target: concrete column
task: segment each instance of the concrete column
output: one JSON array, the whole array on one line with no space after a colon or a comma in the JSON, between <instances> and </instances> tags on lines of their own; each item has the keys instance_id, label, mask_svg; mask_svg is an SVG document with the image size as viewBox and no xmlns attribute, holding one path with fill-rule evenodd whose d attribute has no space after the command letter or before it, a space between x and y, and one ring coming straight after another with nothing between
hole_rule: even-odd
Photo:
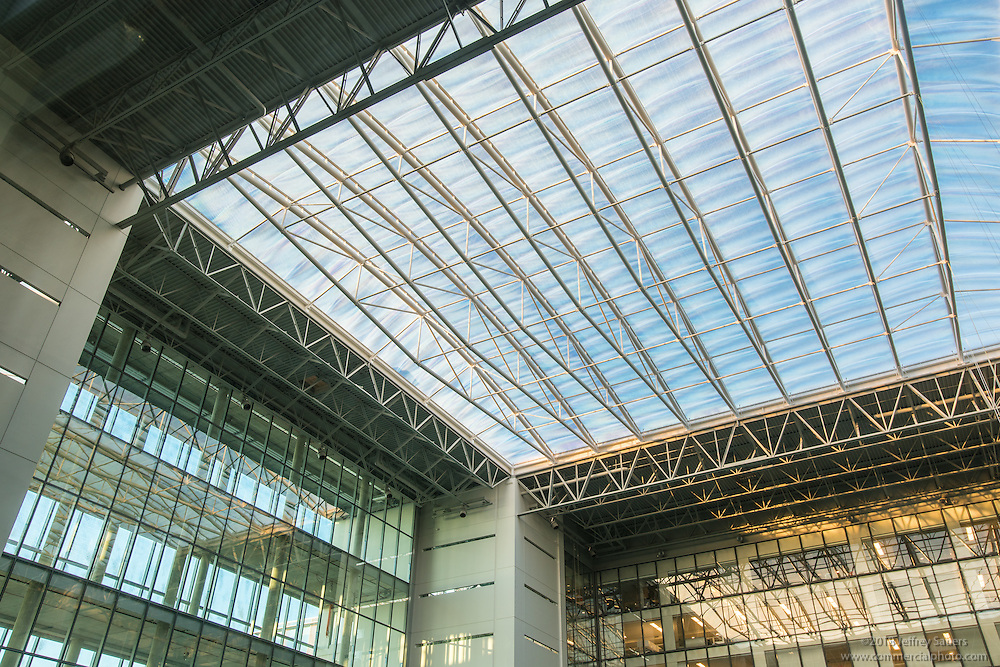
<instances>
[{"instance_id":1,"label":"concrete column","mask_svg":"<svg viewBox=\"0 0 1000 667\"><path fill-rule=\"evenodd\" d=\"M101 583L106 573L107 566L113 549L115 540L117 533L117 527L112 525L110 520L106 525L98 551L91 569L90 580Z\"/></svg>"},{"instance_id":2,"label":"concrete column","mask_svg":"<svg viewBox=\"0 0 1000 667\"><path fill-rule=\"evenodd\" d=\"M187 551L176 551L164 593L163 605L176 608L179 589L187 563ZM165 659L173 626L172 622L158 621L146 664L149 667L162 667Z\"/></svg>"},{"instance_id":3,"label":"concrete column","mask_svg":"<svg viewBox=\"0 0 1000 667\"><path fill-rule=\"evenodd\" d=\"M289 479L294 485L301 487L302 474L309 442L308 436L295 429L292 434L292 461L290 470Z\"/></svg>"},{"instance_id":4,"label":"concrete column","mask_svg":"<svg viewBox=\"0 0 1000 667\"><path fill-rule=\"evenodd\" d=\"M47 296L43 296L0 274L0 301L5 307L0 323L0 366L21 380L0 375L0 535L9 535L48 435L128 234L113 225L137 211L142 196L138 187L123 191L97 183L79 168L61 166L57 152L15 121L9 106L0 109L0 201L4 207L0 222L0 266ZM120 168L90 146L80 148L107 170L110 183L124 182L126 176ZM24 96L9 79L0 82L0 107L12 100L24 101Z\"/></svg>"},{"instance_id":5,"label":"concrete column","mask_svg":"<svg viewBox=\"0 0 1000 667\"><path fill-rule=\"evenodd\" d=\"M409 667L444 664L478 667L556 667L564 663L565 631L563 627L564 565L561 533L540 516L521 514L526 510L515 479L511 479L492 490L470 493L466 499L466 517L459 516L462 505L455 501L439 507L426 507L421 512L414 554L407 659Z\"/></svg>"},{"instance_id":6,"label":"concrete column","mask_svg":"<svg viewBox=\"0 0 1000 667\"><path fill-rule=\"evenodd\" d=\"M265 608L260 635L261 639L274 642L276 627L277 615L280 608L280 602L283 589L283 583L287 575L288 553L290 546L290 536L283 534L272 536L274 555L274 559L270 574L270 578L265 600ZM267 667L269 656L259 653L256 657L255 667Z\"/></svg>"},{"instance_id":7,"label":"concrete column","mask_svg":"<svg viewBox=\"0 0 1000 667\"><path fill-rule=\"evenodd\" d=\"M0 663L0 667L16 667L30 638L30 633L45 591L45 586L43 582L32 581L27 584L24 597L6 644L6 650ZM60 545L71 514L71 507L64 503L57 503L55 514L42 547L42 552L38 560L39 564L51 567L56 561Z\"/></svg>"},{"instance_id":8,"label":"concrete column","mask_svg":"<svg viewBox=\"0 0 1000 667\"><path fill-rule=\"evenodd\" d=\"M30 632L38 612L45 590L45 583L33 581L27 585L21 605L7 641L3 657L0 661L0 667L16 667L20 660L30 638Z\"/></svg>"},{"instance_id":9,"label":"concrete column","mask_svg":"<svg viewBox=\"0 0 1000 667\"><path fill-rule=\"evenodd\" d=\"M77 664L82 649L84 644L83 640L78 635L74 635L67 643L61 660L63 664L69 665L73 665Z\"/></svg>"},{"instance_id":10,"label":"concrete column","mask_svg":"<svg viewBox=\"0 0 1000 667\"><path fill-rule=\"evenodd\" d=\"M189 602L187 612L193 615L199 615L201 601L205 588L209 566L208 558L191 556L197 559L197 569L192 590L191 598Z\"/></svg>"},{"instance_id":11,"label":"concrete column","mask_svg":"<svg viewBox=\"0 0 1000 667\"><path fill-rule=\"evenodd\" d=\"M221 387L214 402L210 419L211 423L207 431L209 437L215 440L221 438L222 426L232 394L232 390L227 387Z\"/></svg>"},{"instance_id":12,"label":"concrete column","mask_svg":"<svg viewBox=\"0 0 1000 667\"><path fill-rule=\"evenodd\" d=\"M340 639L337 630L341 617L340 608L332 602L326 600L338 600L337 592L341 587L342 570L345 566L344 560L338 558L328 569L328 578L324 588L323 598L325 606L320 625L320 634L317 644L317 657L333 662L336 649L336 641Z\"/></svg>"},{"instance_id":13,"label":"concrete column","mask_svg":"<svg viewBox=\"0 0 1000 667\"><path fill-rule=\"evenodd\" d=\"M106 380L112 384L118 384L124 369L129 350L137 332L135 328L130 326L124 326L122 333L116 345L111 364L106 376Z\"/></svg>"},{"instance_id":14,"label":"concrete column","mask_svg":"<svg viewBox=\"0 0 1000 667\"><path fill-rule=\"evenodd\" d=\"M57 502L53 518L41 550L41 553L37 560L39 564L51 567L56 562L63 538L65 534L72 511L72 507L64 502Z\"/></svg>"},{"instance_id":15,"label":"concrete column","mask_svg":"<svg viewBox=\"0 0 1000 667\"><path fill-rule=\"evenodd\" d=\"M362 573L360 568L351 566L351 556L343 555L342 568L345 581L340 602L342 625L337 651L337 662L345 665L354 644L354 635L357 624L357 598L360 594ZM358 510L349 547L350 555L360 559L364 554L366 531L368 523L368 509L372 493L372 483L364 478L358 478L361 485L358 502Z\"/></svg>"},{"instance_id":16,"label":"concrete column","mask_svg":"<svg viewBox=\"0 0 1000 667\"><path fill-rule=\"evenodd\" d=\"M266 598L264 616L262 621L261 638L273 642L276 628L277 614L279 610L282 591L282 585L286 577L290 542L290 537L286 533L272 536L273 544L274 560L272 565Z\"/></svg>"}]
</instances>

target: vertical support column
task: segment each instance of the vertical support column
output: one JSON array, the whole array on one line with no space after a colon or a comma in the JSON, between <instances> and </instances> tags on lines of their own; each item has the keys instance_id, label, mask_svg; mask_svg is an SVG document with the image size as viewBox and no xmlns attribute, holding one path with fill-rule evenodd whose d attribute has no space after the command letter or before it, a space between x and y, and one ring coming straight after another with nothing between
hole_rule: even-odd
<instances>
[{"instance_id":1,"label":"vertical support column","mask_svg":"<svg viewBox=\"0 0 1000 667\"><path fill-rule=\"evenodd\" d=\"M453 501L448 505L423 509L414 550L407 660L409 667L443 663L473 667L557 667L565 662L564 589L564 558L561 532L539 515L522 515L526 508L516 480L511 479L491 490L479 490L467 496L465 517L460 512L462 505Z\"/></svg>"},{"instance_id":2,"label":"vertical support column","mask_svg":"<svg viewBox=\"0 0 1000 667\"><path fill-rule=\"evenodd\" d=\"M9 535L61 401L65 393L128 234L113 225L138 210L142 192L136 186L125 191L96 182L78 167L62 167L57 152L15 121L13 115L2 108L0 115L0 195L5 210L0 219L0 266L34 288L30 290L5 275L0 275L0 303L4 303L4 317L0 318L0 366L16 377L0 374L0 536ZM115 185L129 178L120 167L91 147L81 146L81 150L107 171L107 181ZM0 83L7 99L25 99L9 78Z\"/></svg>"},{"instance_id":3,"label":"vertical support column","mask_svg":"<svg viewBox=\"0 0 1000 667\"><path fill-rule=\"evenodd\" d=\"M46 587L44 582L31 581L27 585L17 616L6 643L4 655L0 663L0 667L14 667L18 664L30 638L30 632L39 610ZM64 503L58 503L50 526L43 545L41 554L37 560L39 564L50 567L56 562L61 542L71 515L71 507Z\"/></svg>"},{"instance_id":4,"label":"vertical support column","mask_svg":"<svg viewBox=\"0 0 1000 667\"><path fill-rule=\"evenodd\" d=\"M79 637L79 635L74 635L67 643L61 662L65 665L73 665L77 664L83 646L83 642Z\"/></svg>"},{"instance_id":5,"label":"vertical support column","mask_svg":"<svg viewBox=\"0 0 1000 667\"><path fill-rule=\"evenodd\" d=\"M98 583L103 581L114 545L117 532L117 526L113 525L109 518L106 523L104 532L91 570L90 579Z\"/></svg>"},{"instance_id":6,"label":"vertical support column","mask_svg":"<svg viewBox=\"0 0 1000 667\"><path fill-rule=\"evenodd\" d=\"M270 578L265 600L265 607L260 636L262 640L275 641L276 622L279 610L284 581L287 575L288 553L290 546L290 537L284 534L272 536L274 557L270 574ZM267 667L268 661L268 655L258 653L255 667Z\"/></svg>"},{"instance_id":7,"label":"vertical support column","mask_svg":"<svg viewBox=\"0 0 1000 667\"><path fill-rule=\"evenodd\" d=\"M111 384L118 384L125 366L125 364L129 350L137 332L135 328L130 326L125 326L117 343L114 351L111 363L106 375L107 382Z\"/></svg>"},{"instance_id":8,"label":"vertical support column","mask_svg":"<svg viewBox=\"0 0 1000 667\"><path fill-rule=\"evenodd\" d=\"M20 661L24 651L30 638L30 632L37 615L45 589L45 583L36 581L32 581L26 586L25 595L7 641L3 657L0 661L0 667L16 667Z\"/></svg>"},{"instance_id":9,"label":"vertical support column","mask_svg":"<svg viewBox=\"0 0 1000 667\"><path fill-rule=\"evenodd\" d=\"M494 659L496 664L538 667L556 667L562 663L560 658L564 653L565 636L562 630L564 612L559 603L552 604L538 594L559 602L564 599L565 589L557 588L565 568L561 532L539 515L520 515L526 509L516 480L512 478L497 488L497 538L496 585L498 589L495 606Z\"/></svg>"},{"instance_id":10,"label":"vertical support column","mask_svg":"<svg viewBox=\"0 0 1000 667\"><path fill-rule=\"evenodd\" d=\"M210 419L211 423L207 429L207 433L209 437L215 440L219 440L222 433L222 425L231 399L232 391L229 387L221 387L214 401Z\"/></svg>"},{"instance_id":11,"label":"vertical support column","mask_svg":"<svg viewBox=\"0 0 1000 667\"><path fill-rule=\"evenodd\" d=\"M177 604L177 598L184 572L188 560L186 551L176 551L164 593L163 605L174 608ZM164 662L173 626L172 622L158 621L146 664L149 667L162 667Z\"/></svg>"},{"instance_id":12,"label":"vertical support column","mask_svg":"<svg viewBox=\"0 0 1000 667\"><path fill-rule=\"evenodd\" d=\"M283 583L287 575L288 552L290 544L290 538L286 533L272 536L274 543L274 560L272 565L266 598L264 616L262 622L261 638L273 642Z\"/></svg>"},{"instance_id":13,"label":"vertical support column","mask_svg":"<svg viewBox=\"0 0 1000 667\"><path fill-rule=\"evenodd\" d=\"M204 556L196 556L192 555L192 558L197 558L197 569L194 583L192 589L191 598L188 604L187 613L197 616L199 614L201 601L206 584L209 567L208 559Z\"/></svg>"},{"instance_id":14,"label":"vertical support column","mask_svg":"<svg viewBox=\"0 0 1000 667\"><path fill-rule=\"evenodd\" d=\"M347 662L353 643L354 634L357 623L357 605L361 590L362 570L351 566L351 556L362 558L365 546L366 529L368 524L368 513L372 492L372 485L369 479L359 477L360 488L356 521L352 528L352 535L349 547L349 553L342 557L342 570L345 581L340 601L342 624L338 645L336 662L343 664Z\"/></svg>"}]
</instances>

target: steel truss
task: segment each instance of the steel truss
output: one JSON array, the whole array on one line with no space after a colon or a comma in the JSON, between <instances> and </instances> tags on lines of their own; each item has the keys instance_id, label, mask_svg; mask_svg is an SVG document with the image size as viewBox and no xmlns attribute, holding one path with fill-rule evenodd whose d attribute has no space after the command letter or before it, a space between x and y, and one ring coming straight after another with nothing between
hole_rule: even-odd
<instances>
[{"instance_id":1,"label":"steel truss","mask_svg":"<svg viewBox=\"0 0 1000 667\"><path fill-rule=\"evenodd\" d=\"M400 485L419 502L480 486L494 486L508 477L508 470L488 455L489 449L433 413L400 384L329 332L333 324L323 323L268 284L206 236L171 213L156 216L157 225L145 224L133 229L128 248L111 284L110 304L114 309L143 318L142 323L205 367L243 388L247 395L267 403L305 428L311 424L314 436L387 483Z\"/></svg>"},{"instance_id":2,"label":"steel truss","mask_svg":"<svg viewBox=\"0 0 1000 667\"><path fill-rule=\"evenodd\" d=\"M838 498L845 494L879 492L880 501L888 497L884 490L895 485L932 483L933 488L945 488L942 478L957 474L959 482L982 477L992 480L999 462L995 445L1000 435L998 361L989 360L746 420L739 420L624 451L518 476L523 489L533 506L527 513L567 514L599 544L620 543L632 536L656 533L715 520L729 521L729 527L747 524L744 515L764 511L774 517L793 514L804 502L839 507Z\"/></svg>"},{"instance_id":3,"label":"steel truss","mask_svg":"<svg viewBox=\"0 0 1000 667\"><path fill-rule=\"evenodd\" d=\"M357 69L338 78L337 94L330 94L330 87L324 84L307 89L302 94L259 119L232 130L222 130L201 150L197 147L189 147L174 161L167 165L159 165L151 174L145 172L122 184L123 188L138 184L143 188L149 206L117 225L124 228L182 201L198 192L298 143L403 90L439 75L480 55L507 39L579 4L583 0L558 0L527 6L524 1L506 9L500 4L497 15L488 15L482 11L468 12L468 20L474 23L481 33L479 38L463 43L455 23L459 19L449 13L445 22L416 41L413 60L396 60L404 76L373 76L381 59L393 59L388 49L380 49L363 61L359 60ZM318 98L329 113L314 120L315 110L308 103L311 98ZM455 49L443 55L442 43L453 40Z\"/></svg>"}]
</instances>

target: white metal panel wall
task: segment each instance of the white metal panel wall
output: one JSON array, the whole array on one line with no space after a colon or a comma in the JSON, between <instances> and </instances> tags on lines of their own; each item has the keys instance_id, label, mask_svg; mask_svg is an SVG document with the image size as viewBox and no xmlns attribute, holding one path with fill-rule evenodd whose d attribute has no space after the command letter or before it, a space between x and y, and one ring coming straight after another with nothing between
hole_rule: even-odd
<instances>
[{"instance_id":1,"label":"white metal panel wall","mask_svg":"<svg viewBox=\"0 0 1000 667\"><path fill-rule=\"evenodd\" d=\"M72 374L128 234L113 225L138 210L141 194L137 187L127 191L105 189L78 168L61 166L57 152L16 122L7 109L0 109L0 211L0 266L58 302L54 303L4 275L0 275L0 367L25 380L25 384L0 373L0 536L7 537ZM111 182L120 182L120 169L95 151L88 151L88 156L104 161ZM64 222L64 218L86 232L89 237Z\"/></svg>"},{"instance_id":2,"label":"white metal panel wall","mask_svg":"<svg viewBox=\"0 0 1000 667\"><path fill-rule=\"evenodd\" d=\"M564 663L560 650L565 640L562 628L562 535L538 516L518 517L522 502L515 480L510 480L491 492L469 495L467 516L460 517L461 505L429 507L422 511L417 532L407 656L410 667L468 666L473 667L521 665L535 667L555 667Z\"/></svg>"}]
</instances>

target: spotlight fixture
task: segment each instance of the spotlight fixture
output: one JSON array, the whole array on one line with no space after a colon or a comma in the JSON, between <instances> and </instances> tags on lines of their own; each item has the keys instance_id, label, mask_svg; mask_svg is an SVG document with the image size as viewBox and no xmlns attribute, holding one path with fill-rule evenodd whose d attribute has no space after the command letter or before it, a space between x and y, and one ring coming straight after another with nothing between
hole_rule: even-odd
<instances>
[{"instance_id":1,"label":"spotlight fixture","mask_svg":"<svg viewBox=\"0 0 1000 667\"><path fill-rule=\"evenodd\" d=\"M243 410L249 411L252 407L252 403L250 399L248 397L244 396L243 400L242 405Z\"/></svg>"},{"instance_id":2,"label":"spotlight fixture","mask_svg":"<svg viewBox=\"0 0 1000 667\"><path fill-rule=\"evenodd\" d=\"M151 344L148 341L144 340L141 344L141 350L143 353L147 353L151 352L152 348Z\"/></svg>"},{"instance_id":3,"label":"spotlight fixture","mask_svg":"<svg viewBox=\"0 0 1000 667\"><path fill-rule=\"evenodd\" d=\"M326 460L328 457L328 451L326 446L322 446L318 448L318 456L319 460Z\"/></svg>"},{"instance_id":4,"label":"spotlight fixture","mask_svg":"<svg viewBox=\"0 0 1000 667\"><path fill-rule=\"evenodd\" d=\"M59 156L60 161L63 166L69 167L75 165L75 156L72 151L70 146L66 146L65 148L60 151Z\"/></svg>"},{"instance_id":5,"label":"spotlight fixture","mask_svg":"<svg viewBox=\"0 0 1000 667\"><path fill-rule=\"evenodd\" d=\"M549 516L549 523L551 524L552 528L558 530L560 526L555 516L551 516L550 518Z\"/></svg>"},{"instance_id":6,"label":"spotlight fixture","mask_svg":"<svg viewBox=\"0 0 1000 667\"><path fill-rule=\"evenodd\" d=\"M462 508L459 513L459 517L462 518L466 518L468 509L466 505L463 505Z\"/></svg>"}]
</instances>

